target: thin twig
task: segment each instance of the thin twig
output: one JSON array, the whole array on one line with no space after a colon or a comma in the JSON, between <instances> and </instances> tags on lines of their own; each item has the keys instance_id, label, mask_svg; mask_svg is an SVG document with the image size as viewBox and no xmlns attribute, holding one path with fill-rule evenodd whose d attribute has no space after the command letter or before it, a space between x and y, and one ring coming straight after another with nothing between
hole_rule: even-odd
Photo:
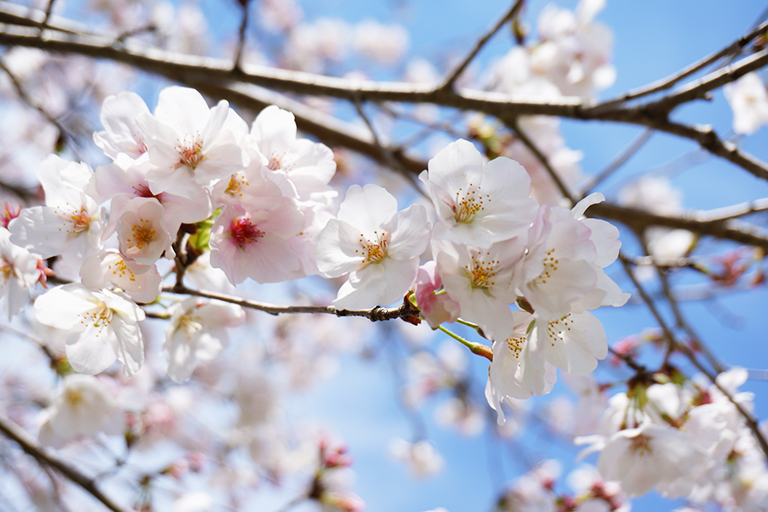
<instances>
[{"instance_id":1,"label":"thin twig","mask_svg":"<svg viewBox=\"0 0 768 512\"><path fill-rule=\"evenodd\" d=\"M394 155L392 150L383 145L372 123L364 111L361 101L355 101L354 104L357 111L369 130L373 139L374 143L379 149L384 159L388 163L390 167L402 176L423 196L428 197L420 185L415 175L407 170Z\"/></svg>"},{"instance_id":2,"label":"thin twig","mask_svg":"<svg viewBox=\"0 0 768 512\"><path fill-rule=\"evenodd\" d=\"M593 177L583 187L579 198L584 199L593 189L604 181L623 165L642 148L643 145L650 139L653 134L653 130L647 128L633 140L606 168Z\"/></svg>"},{"instance_id":3,"label":"thin twig","mask_svg":"<svg viewBox=\"0 0 768 512\"><path fill-rule=\"evenodd\" d=\"M242 6L243 12L241 23L238 34L238 41L234 61L233 69L240 72L241 68L242 58L246 40L246 31L249 18L249 8L250 0L241 0L240 2Z\"/></svg>"},{"instance_id":4,"label":"thin twig","mask_svg":"<svg viewBox=\"0 0 768 512\"><path fill-rule=\"evenodd\" d=\"M507 123L515 132L521 141L535 156L542 164L551 178L554 182L564 197L569 201L571 205L575 205L576 201L573 195L554 168L552 167L547 158L521 128L516 118L509 120Z\"/></svg>"},{"instance_id":5,"label":"thin twig","mask_svg":"<svg viewBox=\"0 0 768 512\"><path fill-rule=\"evenodd\" d=\"M23 450L41 463L55 469L68 479L82 488L114 512L132 512L132 509L123 507L117 504L100 490L93 480L82 473L68 462L54 455L40 445L27 433L4 417L0 416L0 433L17 443Z\"/></svg>"},{"instance_id":6,"label":"thin twig","mask_svg":"<svg viewBox=\"0 0 768 512\"><path fill-rule=\"evenodd\" d=\"M490 39L508 22L513 21L523 6L525 0L516 0L507 12L479 39L475 45L455 69L450 74L438 89L447 90L453 89L456 81Z\"/></svg>"}]
</instances>

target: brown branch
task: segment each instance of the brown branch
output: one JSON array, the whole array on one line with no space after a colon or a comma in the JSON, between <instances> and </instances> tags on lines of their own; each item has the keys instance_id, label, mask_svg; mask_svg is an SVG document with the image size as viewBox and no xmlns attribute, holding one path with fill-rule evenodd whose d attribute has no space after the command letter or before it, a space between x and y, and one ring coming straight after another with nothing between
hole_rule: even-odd
<instances>
[{"instance_id":1,"label":"brown branch","mask_svg":"<svg viewBox=\"0 0 768 512\"><path fill-rule=\"evenodd\" d=\"M704 98L707 93L739 78L768 64L768 50L763 50L741 60L737 64L724 67L684 87L678 91L646 105L647 109L669 112L680 104Z\"/></svg>"},{"instance_id":2,"label":"brown branch","mask_svg":"<svg viewBox=\"0 0 768 512\"><path fill-rule=\"evenodd\" d=\"M407 299L397 308L386 308L378 306L370 309L360 310L353 310L339 309L333 306L279 306L261 303L219 293L189 289L183 285L176 285L171 287L167 287L162 291L179 294L184 294L223 301L243 307L260 311L273 315L288 314L328 314L340 317L364 317L374 322L390 320L400 318L410 322L414 317L418 318L419 312Z\"/></svg>"},{"instance_id":3,"label":"brown branch","mask_svg":"<svg viewBox=\"0 0 768 512\"><path fill-rule=\"evenodd\" d=\"M618 98L601 103L601 107L612 107L626 102L669 89L679 82L725 57L738 54L752 41L768 29L768 23L764 23L755 30L735 41L730 45L698 61L667 77L637 89L626 92Z\"/></svg>"},{"instance_id":4,"label":"brown branch","mask_svg":"<svg viewBox=\"0 0 768 512\"><path fill-rule=\"evenodd\" d=\"M510 8L477 42L468 54L452 72L437 90L452 90L456 81L465 70L480 51L495 34L507 23L513 21L520 11L524 4L525 0L516 0Z\"/></svg>"},{"instance_id":5,"label":"brown branch","mask_svg":"<svg viewBox=\"0 0 768 512\"><path fill-rule=\"evenodd\" d=\"M545 168L549 176L554 182L561 193L568 200L572 206L576 203L574 196L567 186L562 180L557 171L552 167L547 158L521 128L516 118L507 121L508 126L513 130L524 145L529 149Z\"/></svg>"},{"instance_id":6,"label":"brown branch","mask_svg":"<svg viewBox=\"0 0 768 512\"><path fill-rule=\"evenodd\" d=\"M583 192L580 193L580 198L582 199L587 196L590 192L627 162L631 157L635 155L650 138L653 134L653 130L647 128L631 142L628 147L624 150L603 170L589 180L582 188Z\"/></svg>"},{"instance_id":7,"label":"brown branch","mask_svg":"<svg viewBox=\"0 0 768 512\"><path fill-rule=\"evenodd\" d=\"M117 504L100 490L93 479L89 478L68 462L51 453L45 448L39 445L34 438L6 418L0 416L0 433L17 443L25 452L33 457L40 463L55 469L68 479L82 488L114 512L132 512L132 509L123 507Z\"/></svg>"},{"instance_id":8,"label":"brown branch","mask_svg":"<svg viewBox=\"0 0 768 512\"><path fill-rule=\"evenodd\" d=\"M155 49L142 50L135 46L115 45L113 39L93 35L81 36L52 32L49 37L41 38L19 26L5 26L5 32L0 32L0 45L33 47L48 51L79 54L124 63L189 85L204 83L226 87L238 82L252 84L293 93L332 97L352 101L427 103L469 111L476 111L503 119L513 119L521 115L543 115L585 120L601 120L642 125L696 141L707 150L740 166L762 179L768 180L768 165L740 151L733 144L721 142L711 129L697 128L670 122L666 116L668 109L688 98L695 99L708 90L722 85L767 62L768 57L745 59L735 68L704 78L702 84L694 88L695 94L685 90L669 97L670 104L657 102L638 107L626 108L605 108L580 98L568 97L557 100L545 100L493 92L469 90L455 91L437 89L429 85L394 82L376 82L337 78L259 66L249 66L242 71L233 71L230 61L175 54Z\"/></svg>"}]
</instances>

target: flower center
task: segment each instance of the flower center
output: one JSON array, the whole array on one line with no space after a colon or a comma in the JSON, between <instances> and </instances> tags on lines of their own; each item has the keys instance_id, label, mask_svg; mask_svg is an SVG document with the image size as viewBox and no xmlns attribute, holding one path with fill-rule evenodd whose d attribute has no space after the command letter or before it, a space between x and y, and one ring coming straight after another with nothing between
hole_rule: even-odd
<instances>
[{"instance_id":1,"label":"flower center","mask_svg":"<svg viewBox=\"0 0 768 512\"><path fill-rule=\"evenodd\" d=\"M108 270L111 270L113 275L121 279L128 273L129 278L128 278L131 282L135 282L135 275L127 266L124 260L120 258L120 260L112 264L108 265Z\"/></svg>"},{"instance_id":2,"label":"flower center","mask_svg":"<svg viewBox=\"0 0 768 512\"><path fill-rule=\"evenodd\" d=\"M280 170L289 171L292 166L286 161L286 152L279 153L274 151L270 157L269 162L267 166L270 170L275 171Z\"/></svg>"},{"instance_id":3,"label":"flower center","mask_svg":"<svg viewBox=\"0 0 768 512\"><path fill-rule=\"evenodd\" d=\"M195 169L203 159L202 148L202 140L189 141L185 140L184 142L179 141L176 148L180 156L180 163L181 163Z\"/></svg>"},{"instance_id":4,"label":"flower center","mask_svg":"<svg viewBox=\"0 0 768 512\"><path fill-rule=\"evenodd\" d=\"M548 322L547 325L547 339L554 348L556 340L558 343L565 338L566 331L570 331L571 329L570 325L573 324L573 321L570 313L557 320Z\"/></svg>"},{"instance_id":5,"label":"flower center","mask_svg":"<svg viewBox=\"0 0 768 512\"><path fill-rule=\"evenodd\" d=\"M652 449L650 443L650 439L647 435L640 434L632 439L629 449L631 452L636 453L642 456L648 454L652 453Z\"/></svg>"},{"instance_id":6,"label":"flower center","mask_svg":"<svg viewBox=\"0 0 768 512\"><path fill-rule=\"evenodd\" d=\"M259 238L263 237L264 233L251 223L250 216L245 216L234 219L231 223L230 229L231 237L237 244L239 248L243 249L246 245L257 242Z\"/></svg>"},{"instance_id":7,"label":"flower center","mask_svg":"<svg viewBox=\"0 0 768 512\"><path fill-rule=\"evenodd\" d=\"M248 186L249 184L243 172L239 172L231 175L230 181L225 191L225 193L231 196L243 196L243 188Z\"/></svg>"},{"instance_id":8,"label":"flower center","mask_svg":"<svg viewBox=\"0 0 768 512\"><path fill-rule=\"evenodd\" d=\"M496 268L500 262L499 260L493 260L487 261L480 259L477 255L473 255L471 265L466 265L464 268L470 278L470 284L473 289L487 289L495 285L494 277L496 273ZM486 256L491 255L487 251Z\"/></svg>"},{"instance_id":9,"label":"flower center","mask_svg":"<svg viewBox=\"0 0 768 512\"><path fill-rule=\"evenodd\" d=\"M147 184L139 184L132 187L134 191L134 195L137 197L148 198L155 198L160 200L160 195L156 195L152 193Z\"/></svg>"},{"instance_id":10,"label":"flower center","mask_svg":"<svg viewBox=\"0 0 768 512\"><path fill-rule=\"evenodd\" d=\"M548 279L550 279L553 273L558 270L559 260L554 257L555 249L553 248L548 250L543 260L543 270L535 280L541 282L542 284L546 284Z\"/></svg>"},{"instance_id":11,"label":"flower center","mask_svg":"<svg viewBox=\"0 0 768 512\"><path fill-rule=\"evenodd\" d=\"M526 340L525 336L521 336L517 335L506 339L507 344L508 346L507 357L511 357L516 360L518 365L520 364L519 357Z\"/></svg>"},{"instance_id":12,"label":"flower center","mask_svg":"<svg viewBox=\"0 0 768 512\"><path fill-rule=\"evenodd\" d=\"M91 325L95 328L97 328L96 336L100 335L103 329L111 323L113 312L104 302L98 302L97 307L93 309L80 314L82 318L81 323Z\"/></svg>"},{"instance_id":13,"label":"flower center","mask_svg":"<svg viewBox=\"0 0 768 512\"><path fill-rule=\"evenodd\" d=\"M193 313L189 313L184 315L180 317L178 325L177 330L182 330L187 337L190 338L198 331L202 330L203 325L200 319L197 315Z\"/></svg>"},{"instance_id":14,"label":"flower center","mask_svg":"<svg viewBox=\"0 0 768 512\"><path fill-rule=\"evenodd\" d=\"M142 249L144 245L148 245L157 238L157 232L149 221L139 217L139 222L135 223L132 227L133 237L125 240L130 244L138 249Z\"/></svg>"},{"instance_id":15,"label":"flower center","mask_svg":"<svg viewBox=\"0 0 768 512\"><path fill-rule=\"evenodd\" d=\"M466 193L461 187L456 193L456 198L455 203L452 207L456 222L461 223L467 223L472 222L477 213L483 210L485 202L490 202L490 196L487 194L483 196L479 187L475 187L471 182Z\"/></svg>"},{"instance_id":16,"label":"flower center","mask_svg":"<svg viewBox=\"0 0 768 512\"><path fill-rule=\"evenodd\" d=\"M86 400L82 393L75 389L68 388L64 390L64 399L72 408L79 409L86 404Z\"/></svg>"},{"instance_id":17,"label":"flower center","mask_svg":"<svg viewBox=\"0 0 768 512\"><path fill-rule=\"evenodd\" d=\"M379 234L378 231L374 231L375 240L371 241L361 232L359 242L362 249L356 249L355 252L363 256L361 268L364 268L370 264L381 262L387 255L387 246L389 242L389 233L386 232Z\"/></svg>"}]
</instances>

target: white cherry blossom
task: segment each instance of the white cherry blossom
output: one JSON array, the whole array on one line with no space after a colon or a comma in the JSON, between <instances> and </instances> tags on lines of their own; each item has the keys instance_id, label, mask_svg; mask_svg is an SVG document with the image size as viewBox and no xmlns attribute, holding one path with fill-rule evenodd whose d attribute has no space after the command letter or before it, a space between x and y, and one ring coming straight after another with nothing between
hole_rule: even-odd
<instances>
[{"instance_id":1,"label":"white cherry blossom","mask_svg":"<svg viewBox=\"0 0 768 512\"><path fill-rule=\"evenodd\" d=\"M182 382L190 378L198 362L211 360L218 356L229 341L225 327L235 327L241 325L245 319L245 313L240 306L222 303L208 303L195 297L190 297L182 302L172 305L168 310L171 317L166 330L166 338L163 348L167 363L166 371L173 382Z\"/></svg>"},{"instance_id":2,"label":"white cherry blossom","mask_svg":"<svg viewBox=\"0 0 768 512\"><path fill-rule=\"evenodd\" d=\"M60 447L68 441L79 436L92 436L98 432L109 434L119 434L125 426L125 418L116 401L105 389L105 383L94 376L73 374L64 378L62 389L54 398L50 407L45 411L46 419L41 427L39 438L42 443Z\"/></svg>"},{"instance_id":3,"label":"white cherry blossom","mask_svg":"<svg viewBox=\"0 0 768 512\"><path fill-rule=\"evenodd\" d=\"M146 137L137 123L137 118L141 115L149 115L150 112L144 101L138 94L131 92L122 92L116 96L110 96L104 100L99 118L105 130L94 134L93 138L97 146L103 150L106 155L114 160L121 154L126 155L132 159L137 159L148 150L145 141Z\"/></svg>"},{"instance_id":4,"label":"white cherry blossom","mask_svg":"<svg viewBox=\"0 0 768 512\"><path fill-rule=\"evenodd\" d=\"M41 272L38 258L26 250L10 242L10 231L0 228L0 297L2 301L3 308L9 319L23 310L29 300L30 289L41 279Z\"/></svg>"},{"instance_id":5,"label":"white cherry blossom","mask_svg":"<svg viewBox=\"0 0 768 512\"><path fill-rule=\"evenodd\" d=\"M117 233L121 254L126 258L142 265L152 265L165 253L166 257L173 258L172 239L165 224L163 206L154 198L147 198L137 197L126 202L121 211L117 224Z\"/></svg>"},{"instance_id":6,"label":"white cherry blossom","mask_svg":"<svg viewBox=\"0 0 768 512\"><path fill-rule=\"evenodd\" d=\"M143 265L135 261L127 260L116 250L106 250L87 259L80 270L81 283L88 288L96 290L105 288L116 287L122 290L134 300L139 303L152 303L162 291L162 278L155 265Z\"/></svg>"},{"instance_id":7,"label":"white cherry blossom","mask_svg":"<svg viewBox=\"0 0 768 512\"><path fill-rule=\"evenodd\" d=\"M132 302L108 290L92 291L79 284L69 284L51 290L36 299L34 306L36 317L40 323L67 331L66 350L68 361L75 370L81 373L96 374L104 371L116 361L123 362L125 374L130 376L141 367L144 357L144 350L141 332L137 323L145 318L145 313Z\"/></svg>"},{"instance_id":8,"label":"white cherry blossom","mask_svg":"<svg viewBox=\"0 0 768 512\"><path fill-rule=\"evenodd\" d=\"M328 277L337 277L350 273L348 279L342 286L333 302L335 307L347 309L370 308L380 304L385 305L402 298L410 288L416 276L419 264L419 257L428 245L431 226L427 219L426 209L420 205L413 205L401 211L397 212L397 200L383 188L375 185L358 186L352 185L340 207L337 219L331 219L318 236L316 250L318 269Z\"/></svg>"},{"instance_id":9,"label":"white cherry blossom","mask_svg":"<svg viewBox=\"0 0 768 512\"><path fill-rule=\"evenodd\" d=\"M225 178L243 168L249 161L240 143L247 132L247 125L229 106L223 99L215 108L209 108L201 94L192 88L168 87L161 92L154 115L144 114L137 117L140 128L147 134L146 144L150 162L157 167L146 174L153 193L172 192L183 197L191 198L199 194L203 185L209 185L221 178Z\"/></svg>"},{"instance_id":10,"label":"white cherry blossom","mask_svg":"<svg viewBox=\"0 0 768 512\"><path fill-rule=\"evenodd\" d=\"M502 156L486 163L482 156L471 142L460 140L449 145L429 161L428 170L421 174L420 178L427 186L438 216L435 236L455 242L485 248L495 242L509 239L523 234L528 228L536 213L537 202L529 197L530 187L530 177L518 163Z\"/></svg>"},{"instance_id":11,"label":"white cherry blossom","mask_svg":"<svg viewBox=\"0 0 768 512\"><path fill-rule=\"evenodd\" d=\"M764 125L768 124L768 91L764 82L758 73L752 72L745 75L724 87L724 94L733 112L733 129L735 133L742 135L751 135Z\"/></svg>"},{"instance_id":12,"label":"white cherry blossom","mask_svg":"<svg viewBox=\"0 0 768 512\"><path fill-rule=\"evenodd\" d=\"M11 242L17 245L30 248L44 259L61 254L62 258L77 269L86 257L99 251L102 245L101 239L104 228L104 212L90 196L86 195L84 191L93 173L86 164L66 161L52 154L40 164L37 174L46 196L46 206L39 206L23 209L17 218L11 221L8 226L11 233Z\"/></svg>"}]
</instances>

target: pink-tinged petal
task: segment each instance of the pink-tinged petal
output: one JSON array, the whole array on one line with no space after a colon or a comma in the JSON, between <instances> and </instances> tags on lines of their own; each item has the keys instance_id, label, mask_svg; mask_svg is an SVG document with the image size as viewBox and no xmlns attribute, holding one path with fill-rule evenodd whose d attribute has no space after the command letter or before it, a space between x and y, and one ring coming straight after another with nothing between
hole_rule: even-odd
<instances>
[{"instance_id":1,"label":"pink-tinged petal","mask_svg":"<svg viewBox=\"0 0 768 512\"><path fill-rule=\"evenodd\" d=\"M606 267L615 261L618 256L621 245L619 239L619 230L611 224L605 221L597 219L584 219L580 221L591 230L590 239L596 248L596 253L595 264L602 268Z\"/></svg>"},{"instance_id":2,"label":"pink-tinged petal","mask_svg":"<svg viewBox=\"0 0 768 512\"><path fill-rule=\"evenodd\" d=\"M548 361L553 365L569 373L580 375L586 375L592 372L597 366L596 359L604 359L607 355L607 338L601 322L589 312L578 314L569 314L558 320L549 322L537 321L537 327L540 331L541 341Z\"/></svg>"},{"instance_id":3,"label":"pink-tinged petal","mask_svg":"<svg viewBox=\"0 0 768 512\"><path fill-rule=\"evenodd\" d=\"M140 329L134 318L126 317L118 313L113 316L111 325L114 335L113 340L113 344L117 359L124 364L124 372L126 376L131 376L141 368L144 360L144 348Z\"/></svg>"},{"instance_id":4,"label":"pink-tinged petal","mask_svg":"<svg viewBox=\"0 0 768 512\"><path fill-rule=\"evenodd\" d=\"M373 236L374 230L380 230L383 225L391 220L397 212L397 200L382 187L370 184L363 187L352 185L348 190L344 200L340 206L337 218L352 225L361 230L363 234L369 237Z\"/></svg>"},{"instance_id":5,"label":"pink-tinged petal","mask_svg":"<svg viewBox=\"0 0 768 512\"><path fill-rule=\"evenodd\" d=\"M284 281L299 268L299 259L287 241L278 236L266 232L259 241L246 247L243 251L241 262L247 266L248 277L260 283L271 283Z\"/></svg>"},{"instance_id":6,"label":"pink-tinged petal","mask_svg":"<svg viewBox=\"0 0 768 512\"><path fill-rule=\"evenodd\" d=\"M209 110L207 121L204 128L200 132L201 139L204 141L204 145L216 145L216 138L221 137L230 138L234 134L226 134L223 130L224 125L230 115L229 103L225 100L220 100L218 104Z\"/></svg>"},{"instance_id":7,"label":"pink-tinged petal","mask_svg":"<svg viewBox=\"0 0 768 512\"><path fill-rule=\"evenodd\" d=\"M35 315L39 322L58 329L69 330L82 330L79 316L82 311L87 311L97 306L86 298L90 294L82 294L76 295L72 293L82 286L74 284L51 289L36 299L34 305Z\"/></svg>"},{"instance_id":8,"label":"pink-tinged petal","mask_svg":"<svg viewBox=\"0 0 768 512\"><path fill-rule=\"evenodd\" d=\"M75 371L91 375L101 373L110 367L117 359L115 348L109 339L105 329L100 329L89 324L81 333L71 333L68 337L66 347L67 360Z\"/></svg>"},{"instance_id":9,"label":"pink-tinged petal","mask_svg":"<svg viewBox=\"0 0 768 512\"><path fill-rule=\"evenodd\" d=\"M596 192L589 195L580 201L573 207L571 211L574 218L579 219L583 217L587 209L591 206L599 203L605 201L605 198L603 194L598 192Z\"/></svg>"},{"instance_id":10,"label":"pink-tinged petal","mask_svg":"<svg viewBox=\"0 0 768 512\"><path fill-rule=\"evenodd\" d=\"M532 306L538 315L547 320L554 320L568 314L571 310L571 306L593 289L597 281L595 268L584 261L573 261L561 259L549 266L545 265L544 270L536 279L526 285L523 290L523 294Z\"/></svg>"},{"instance_id":11,"label":"pink-tinged petal","mask_svg":"<svg viewBox=\"0 0 768 512\"><path fill-rule=\"evenodd\" d=\"M181 331L177 330L171 336L167 337L163 346L163 352L167 362L166 371L171 380L178 383L184 382L190 378L197 364L196 351L196 345Z\"/></svg>"},{"instance_id":12,"label":"pink-tinged petal","mask_svg":"<svg viewBox=\"0 0 768 512\"><path fill-rule=\"evenodd\" d=\"M465 186L471 180L481 180L481 172L484 162L482 155L471 142L461 139L448 145L434 156L428 163L428 180L449 193L454 193Z\"/></svg>"},{"instance_id":13,"label":"pink-tinged petal","mask_svg":"<svg viewBox=\"0 0 768 512\"><path fill-rule=\"evenodd\" d=\"M180 165L180 166L170 169L163 170L159 169L153 170L147 173L147 179L152 193L158 195L166 192L170 192L178 196L185 198L192 198L201 195L205 192L202 186L194 181L193 176L193 171L187 166Z\"/></svg>"},{"instance_id":14,"label":"pink-tinged petal","mask_svg":"<svg viewBox=\"0 0 768 512\"><path fill-rule=\"evenodd\" d=\"M428 245L431 226L427 218L426 209L421 205L413 205L396 214L390 222L383 226L390 234L390 239L387 249L388 256L394 259L405 260L420 256L426 249Z\"/></svg>"},{"instance_id":15,"label":"pink-tinged petal","mask_svg":"<svg viewBox=\"0 0 768 512\"><path fill-rule=\"evenodd\" d=\"M104 100L101 111L100 119L105 131L94 133L94 141L98 147L102 149L106 155L114 160L121 152L132 158L137 158L147 150L140 130L136 122L136 117L141 114L150 115L148 108L140 96L132 92L122 92L115 96L110 96Z\"/></svg>"},{"instance_id":16,"label":"pink-tinged petal","mask_svg":"<svg viewBox=\"0 0 768 512\"><path fill-rule=\"evenodd\" d=\"M337 298L333 301L333 305L340 309L368 309L382 304L381 298L387 287L387 280L388 276L385 267L379 264L374 264L366 267L350 275L350 279L342 285L338 293Z\"/></svg>"},{"instance_id":17,"label":"pink-tinged petal","mask_svg":"<svg viewBox=\"0 0 768 512\"><path fill-rule=\"evenodd\" d=\"M252 125L251 134L254 139L260 147L267 146L262 149L267 153L271 153L275 149L288 146L296 139L297 134L297 130L293 114L287 111L273 105L268 107L261 111ZM269 154L266 155L269 159Z\"/></svg>"},{"instance_id":18,"label":"pink-tinged petal","mask_svg":"<svg viewBox=\"0 0 768 512\"><path fill-rule=\"evenodd\" d=\"M357 229L347 223L334 219L330 219L323 230L318 234L315 248L318 270L329 277L337 277L353 271L362 265L365 259L361 251L362 247L360 242L361 234Z\"/></svg>"},{"instance_id":19,"label":"pink-tinged petal","mask_svg":"<svg viewBox=\"0 0 768 512\"><path fill-rule=\"evenodd\" d=\"M489 339L496 340L506 339L506 334L514 331L514 318L508 304L501 301L485 293L483 290L476 289L471 292L470 300L460 301L462 315L464 319L478 324Z\"/></svg>"},{"instance_id":20,"label":"pink-tinged petal","mask_svg":"<svg viewBox=\"0 0 768 512\"><path fill-rule=\"evenodd\" d=\"M197 315L200 319L202 324L213 329L221 327L236 327L242 325L245 320L245 312L242 307L236 305L212 302L204 305L197 308Z\"/></svg>"},{"instance_id":21,"label":"pink-tinged petal","mask_svg":"<svg viewBox=\"0 0 768 512\"><path fill-rule=\"evenodd\" d=\"M33 248L35 252L43 258L48 258L59 254L63 251L69 235L70 224L55 213L55 209L38 206L22 209L19 216L10 222L8 228L11 233L11 242L21 247Z\"/></svg>"},{"instance_id":22,"label":"pink-tinged petal","mask_svg":"<svg viewBox=\"0 0 768 512\"><path fill-rule=\"evenodd\" d=\"M233 139L231 143L224 143L218 144L209 148L204 151L202 159L195 169L195 179L199 184L206 185L212 184L215 180L224 178L225 179L229 178L232 174L243 170L248 165L248 157L239 145L235 144Z\"/></svg>"},{"instance_id":23,"label":"pink-tinged petal","mask_svg":"<svg viewBox=\"0 0 768 512\"><path fill-rule=\"evenodd\" d=\"M202 132L210 116L210 108L200 93L194 89L175 86L170 86L160 92L157 106L154 113L157 120L176 129L180 134Z\"/></svg>"}]
</instances>

